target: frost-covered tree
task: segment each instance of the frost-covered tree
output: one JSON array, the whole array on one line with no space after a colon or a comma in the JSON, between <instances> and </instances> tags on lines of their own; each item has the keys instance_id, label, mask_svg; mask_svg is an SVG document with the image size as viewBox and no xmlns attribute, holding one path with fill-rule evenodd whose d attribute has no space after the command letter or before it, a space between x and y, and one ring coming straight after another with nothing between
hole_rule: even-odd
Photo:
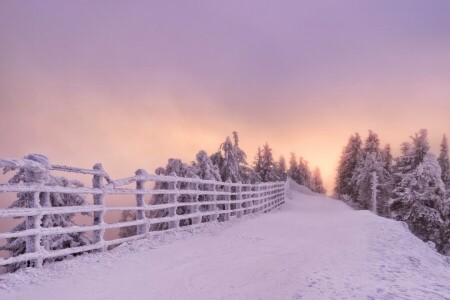
<instances>
[{"instance_id":1,"label":"frost-covered tree","mask_svg":"<svg viewBox=\"0 0 450 300\"><path fill-rule=\"evenodd\" d=\"M280 157L278 161L275 166L275 171L277 178L278 181L286 181L287 179L287 168L286 161L284 157L285 156L280 156Z\"/></svg>"},{"instance_id":2,"label":"frost-covered tree","mask_svg":"<svg viewBox=\"0 0 450 300\"><path fill-rule=\"evenodd\" d=\"M441 168L442 174L442 180L447 189L450 189L450 163L449 156L448 141L446 135L444 135L443 138L442 142L440 146L440 153L438 159L439 164Z\"/></svg>"},{"instance_id":3,"label":"frost-covered tree","mask_svg":"<svg viewBox=\"0 0 450 300\"><path fill-rule=\"evenodd\" d=\"M199 178L205 180L221 181L221 176L219 171L218 166L214 165L209 157L205 151L201 150L196 156L196 161L192 163L193 173ZM215 196L211 195L199 195L198 202L209 201L213 201ZM214 191L214 186L210 184L200 184L199 187L200 190L209 191ZM208 207L211 209L213 208L210 206L201 205L199 208L200 211L206 211ZM202 216L202 222L210 221L210 216Z\"/></svg>"},{"instance_id":4,"label":"frost-covered tree","mask_svg":"<svg viewBox=\"0 0 450 300\"><path fill-rule=\"evenodd\" d=\"M193 173L201 179L208 180L221 181L220 171L219 170L218 166L213 164L212 160L208 157L207 153L203 150L201 150L196 156L196 160L192 165L193 169Z\"/></svg>"},{"instance_id":5,"label":"frost-covered tree","mask_svg":"<svg viewBox=\"0 0 450 300\"><path fill-rule=\"evenodd\" d=\"M300 181L296 182L307 187L310 187L311 185L311 173L308 162L302 157L300 157L299 162L298 168L299 170L299 180Z\"/></svg>"},{"instance_id":6,"label":"frost-covered tree","mask_svg":"<svg viewBox=\"0 0 450 300\"><path fill-rule=\"evenodd\" d=\"M443 242L442 253L446 255L450 255L450 166L448 145L448 141L446 136L444 134L442 142L440 146L440 151L438 159L439 164L441 168L441 177L445 187L446 187L446 197L445 195L446 201L443 211L444 215L444 222L445 222L442 234L443 234Z\"/></svg>"},{"instance_id":7,"label":"frost-covered tree","mask_svg":"<svg viewBox=\"0 0 450 300\"><path fill-rule=\"evenodd\" d=\"M295 153L291 152L290 156L289 165L288 176L293 180L298 183L300 182L300 173L299 168L297 163L297 159Z\"/></svg>"},{"instance_id":8,"label":"frost-covered tree","mask_svg":"<svg viewBox=\"0 0 450 300\"><path fill-rule=\"evenodd\" d=\"M363 148L358 157L358 161L353 176L353 181L355 184L357 195L356 201L361 208L374 210L375 202L377 207L384 207L384 204L380 205L382 201L384 203L388 200L382 198L383 187L389 182L389 175L385 167L385 157L383 157L382 152L379 148L379 139L377 134L369 130L369 134L366 140Z\"/></svg>"},{"instance_id":9,"label":"frost-covered tree","mask_svg":"<svg viewBox=\"0 0 450 300\"><path fill-rule=\"evenodd\" d=\"M313 172L311 180L311 190L317 193L324 194L326 193L326 190L323 185L323 182L320 170L318 167L316 167Z\"/></svg>"},{"instance_id":10,"label":"frost-covered tree","mask_svg":"<svg viewBox=\"0 0 450 300\"><path fill-rule=\"evenodd\" d=\"M253 164L253 169L256 173L260 174L261 172L262 166L262 162L263 158L262 157L262 152L261 147L258 147L257 153L254 159Z\"/></svg>"},{"instance_id":11,"label":"frost-covered tree","mask_svg":"<svg viewBox=\"0 0 450 300\"><path fill-rule=\"evenodd\" d=\"M275 163L273 157L272 150L267 143L263 146L263 147L261 155L261 164L259 174L263 182L270 182L277 181L277 176L275 172Z\"/></svg>"},{"instance_id":12,"label":"frost-covered tree","mask_svg":"<svg viewBox=\"0 0 450 300\"><path fill-rule=\"evenodd\" d=\"M183 163L180 159L176 159L170 158L164 172L169 176L173 176L185 178L192 178L196 176L193 167L186 163ZM177 189L181 191L179 196L176 198L179 203L189 202L193 202L193 195L182 194L182 189L191 189L191 183L181 181L177 181ZM178 215L182 215L190 212L191 207L185 206L178 206L176 213ZM180 226L184 226L192 223L191 219L180 220ZM174 189L174 184L169 182L166 189ZM174 195L168 195L172 197Z\"/></svg>"},{"instance_id":13,"label":"frost-covered tree","mask_svg":"<svg viewBox=\"0 0 450 300\"><path fill-rule=\"evenodd\" d=\"M430 149L427 137L427 131L423 129L412 138L412 143L403 143L401 149L401 156L396 159L396 164L394 167L394 183L395 187L389 204L390 212L390 216L394 219L406 222L412 232L424 241L433 241L441 251L444 245L442 238L442 230L444 225L444 221L442 217L442 211L444 208L444 185L441 178L441 169L436 158L429 150Z\"/></svg>"},{"instance_id":14,"label":"frost-covered tree","mask_svg":"<svg viewBox=\"0 0 450 300\"><path fill-rule=\"evenodd\" d=\"M227 136L225 143L221 144L220 149L222 152L223 160L223 164L221 172L222 177L223 181L229 180L232 182L240 182L242 181L239 170L239 158L235 148L230 138Z\"/></svg>"},{"instance_id":15,"label":"frost-covered tree","mask_svg":"<svg viewBox=\"0 0 450 300\"><path fill-rule=\"evenodd\" d=\"M41 177L36 179L36 174L32 171L22 168L8 181L12 183L36 184L38 179L42 185L53 187L76 188L84 187L81 182L74 180L69 180L63 177L57 177L46 172L44 182ZM62 249L71 247L84 246L92 243L91 239L84 233L77 232L43 236L41 240L41 244L44 249L49 251ZM81 206L87 204L83 196L75 193L41 193L39 196L40 205L44 207ZM68 227L76 225L73 220L75 214L70 213L66 214L47 214L42 217L42 227L48 228L53 227ZM26 253L26 237L9 238L6 243L0 250L5 250L10 252L13 257ZM11 204L10 208L19 208L33 207L34 199L34 193L30 192L22 192L17 194L17 199ZM48 160L45 156L37 154L32 154L24 158L44 165L49 171L50 167ZM14 271L20 268L29 266L31 262L23 262L15 264L7 265L8 271ZM26 230L26 220L13 228L12 232ZM43 263L54 261L57 259L46 259ZM5 168L5 173L11 170ZM61 257L56 260L61 260L66 257ZM88 213L82 213L85 215L91 215Z\"/></svg>"},{"instance_id":16,"label":"frost-covered tree","mask_svg":"<svg viewBox=\"0 0 450 300\"><path fill-rule=\"evenodd\" d=\"M357 165L358 159L361 153L361 148L362 142L360 137L358 133L351 136L347 144L344 148L341 155L337 170L336 184L335 191L336 194L340 199L342 195L348 197L351 199L357 199L357 190L353 180L353 175L355 171Z\"/></svg>"},{"instance_id":17,"label":"frost-covered tree","mask_svg":"<svg viewBox=\"0 0 450 300\"><path fill-rule=\"evenodd\" d=\"M223 182L229 180L232 182L258 182L259 177L255 171L250 167L248 165L245 152L239 147L239 140L237 132L233 132L233 142L228 136L225 141L225 142L220 145L219 151L211 156L212 163L219 167L220 173Z\"/></svg>"},{"instance_id":18,"label":"frost-covered tree","mask_svg":"<svg viewBox=\"0 0 450 300\"><path fill-rule=\"evenodd\" d=\"M391 148L390 144L386 144L384 148L381 151L381 156L383 163L384 161L384 166L386 170L389 174L392 173L393 159Z\"/></svg>"}]
</instances>

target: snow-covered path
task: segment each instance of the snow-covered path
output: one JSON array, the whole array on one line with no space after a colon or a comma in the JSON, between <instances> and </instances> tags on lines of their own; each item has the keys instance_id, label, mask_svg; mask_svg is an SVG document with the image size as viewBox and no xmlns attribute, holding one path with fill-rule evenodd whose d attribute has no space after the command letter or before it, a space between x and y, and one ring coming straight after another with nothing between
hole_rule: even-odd
<instances>
[{"instance_id":1,"label":"snow-covered path","mask_svg":"<svg viewBox=\"0 0 450 300\"><path fill-rule=\"evenodd\" d=\"M48 266L40 270L29 269L0 277L0 299L205 299L450 299L450 265L444 258L411 234L400 223L378 217L367 211L354 211L341 202L320 196L307 195L293 192L293 196L280 211L221 224L211 224L191 232L170 234L153 240L144 240L120 247L107 253L88 255Z\"/></svg>"}]
</instances>

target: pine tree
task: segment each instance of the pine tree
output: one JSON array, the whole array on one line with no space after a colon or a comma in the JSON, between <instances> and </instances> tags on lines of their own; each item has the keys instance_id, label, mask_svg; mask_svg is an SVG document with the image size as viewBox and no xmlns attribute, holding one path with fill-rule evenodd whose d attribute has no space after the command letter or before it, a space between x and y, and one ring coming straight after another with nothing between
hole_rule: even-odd
<instances>
[{"instance_id":1,"label":"pine tree","mask_svg":"<svg viewBox=\"0 0 450 300\"><path fill-rule=\"evenodd\" d=\"M379 203L381 199L383 185L388 182L389 176L386 170L385 165L384 158L379 148L379 139L376 133L369 131L369 135L365 141L364 147L360 153L357 165L353 174L353 181L355 184L357 195L356 201L362 208L374 210L374 202Z\"/></svg>"},{"instance_id":2,"label":"pine tree","mask_svg":"<svg viewBox=\"0 0 450 300\"><path fill-rule=\"evenodd\" d=\"M381 151L381 159L384 165L384 172L385 176L382 183L378 185L379 187L378 198L378 214L385 217L389 216L388 206L388 202L391 196L393 188L393 181L392 177L393 169L393 157L391 153L391 149L390 144L386 144L384 148Z\"/></svg>"},{"instance_id":3,"label":"pine tree","mask_svg":"<svg viewBox=\"0 0 450 300\"><path fill-rule=\"evenodd\" d=\"M221 181L221 176L218 167L212 163L211 159L210 159L205 151L201 150L196 156L196 161L192 165L194 174L199 178L204 180L208 180ZM210 201L208 202L214 201L214 195L199 195L198 200L199 202ZM215 187L210 184L199 184L199 189L206 191L214 191ZM215 205L210 205L206 206L204 205L200 205L199 208L200 211L206 211L208 207L211 211ZM202 216L202 222L207 222L211 220L210 216Z\"/></svg>"},{"instance_id":4,"label":"pine tree","mask_svg":"<svg viewBox=\"0 0 450 300\"><path fill-rule=\"evenodd\" d=\"M439 164L442 172L441 177L444 184L446 188L446 202L443 209L444 215L444 220L445 224L442 232L443 238L443 242L442 253L446 255L450 255L450 167L449 156L448 143L446 135L444 135L442 142L440 146L440 153L438 159Z\"/></svg>"},{"instance_id":5,"label":"pine tree","mask_svg":"<svg viewBox=\"0 0 450 300\"><path fill-rule=\"evenodd\" d=\"M211 156L212 163L218 166L221 174L222 181L230 180L232 182L254 183L260 181L258 174L250 167L248 165L245 152L239 147L239 138L237 132L233 132L233 143L229 137L226 138L225 142L220 145L219 151Z\"/></svg>"},{"instance_id":6,"label":"pine tree","mask_svg":"<svg viewBox=\"0 0 450 300\"><path fill-rule=\"evenodd\" d=\"M287 179L287 170L286 161L284 157L285 156L280 156L280 157L278 161L275 166L275 172L277 177L277 181L286 181Z\"/></svg>"},{"instance_id":7,"label":"pine tree","mask_svg":"<svg viewBox=\"0 0 450 300\"><path fill-rule=\"evenodd\" d=\"M446 135L444 135L443 138L442 142L440 146L440 153L438 159L439 164L441 168L442 174L442 180L447 189L450 189L450 165L449 154L448 143Z\"/></svg>"},{"instance_id":8,"label":"pine tree","mask_svg":"<svg viewBox=\"0 0 450 300\"><path fill-rule=\"evenodd\" d=\"M384 161L384 166L388 174L392 173L393 157L391 152L391 148L390 144L386 144L384 148L381 151L381 156L383 163Z\"/></svg>"},{"instance_id":9,"label":"pine tree","mask_svg":"<svg viewBox=\"0 0 450 300\"><path fill-rule=\"evenodd\" d=\"M263 146L262 154L261 167L259 174L263 182L272 182L277 180L277 177L275 173L275 164L273 159L272 150L267 143Z\"/></svg>"},{"instance_id":10,"label":"pine tree","mask_svg":"<svg viewBox=\"0 0 450 300\"><path fill-rule=\"evenodd\" d=\"M424 241L433 241L441 252L445 244L442 240L442 234L444 223L442 216L442 212L444 208L444 185L441 178L441 169L436 158L429 150L430 149L427 138L427 131L423 129L412 138L412 143L404 143L401 148L402 154L396 160L394 171L395 188L389 203L390 215L393 219L400 220L406 222L412 232Z\"/></svg>"},{"instance_id":11,"label":"pine tree","mask_svg":"<svg viewBox=\"0 0 450 300\"><path fill-rule=\"evenodd\" d=\"M193 169L193 173L201 179L208 180L221 181L220 171L219 170L218 166L213 164L212 160L208 157L207 153L203 150L200 150L196 156L196 161L192 164Z\"/></svg>"},{"instance_id":12,"label":"pine tree","mask_svg":"<svg viewBox=\"0 0 450 300\"><path fill-rule=\"evenodd\" d=\"M321 175L320 169L317 167L316 167L312 175L311 184L311 190L317 193L324 194L326 193L326 190L323 185L323 181Z\"/></svg>"},{"instance_id":13,"label":"pine tree","mask_svg":"<svg viewBox=\"0 0 450 300\"><path fill-rule=\"evenodd\" d=\"M242 182L239 170L239 158L235 148L229 137L227 137L225 142L219 147L222 152L223 162L223 167L221 171L222 179L225 181L229 180L232 182Z\"/></svg>"},{"instance_id":14,"label":"pine tree","mask_svg":"<svg viewBox=\"0 0 450 300\"><path fill-rule=\"evenodd\" d=\"M343 149L337 171L336 185L335 190L336 195L340 198L343 196L347 197L351 199L357 199L357 190L353 180L353 175L355 171L357 165L358 159L361 153L361 146L362 142L360 137L358 133L351 136L347 144Z\"/></svg>"},{"instance_id":15,"label":"pine tree","mask_svg":"<svg viewBox=\"0 0 450 300\"><path fill-rule=\"evenodd\" d=\"M91 239L83 232L76 232L43 236L41 242L44 249L48 251L57 250L73 247L88 245L92 243ZM40 205L46 207L79 206L87 205L85 199L82 195L73 193L57 193L53 192L48 194L41 193L39 197ZM75 225L73 220L75 213L69 213L67 214L47 214L42 217L42 227L46 228L55 227L70 227ZM81 182L74 180L69 180L63 177L52 176L47 172L45 179L45 183L41 182L44 186L73 188L77 188L85 186ZM26 237L9 238L6 243L0 250L5 250L10 252L13 257L26 253ZM8 182L13 183L36 184L35 172L24 169L20 169ZM34 200L34 194L31 192L22 192L17 194L17 199L11 204L10 208L21 207L31 207ZM26 159L38 162L50 169L50 165L46 157L38 154L32 154L25 157ZM14 271L20 268L28 266L31 262L23 262L15 264L11 264L7 266L8 271ZM26 220L12 229L12 232L21 231L26 229ZM43 263L63 259L66 257L61 257L57 259L46 259ZM84 215L91 215L88 213L81 213ZM11 169L5 169L6 172ZM37 178L40 180L44 178Z\"/></svg>"},{"instance_id":16,"label":"pine tree","mask_svg":"<svg viewBox=\"0 0 450 300\"><path fill-rule=\"evenodd\" d=\"M303 185L309 188L311 185L311 172L309 168L308 162L302 157L300 157L299 162L298 168L299 170L299 180L297 183L301 185Z\"/></svg>"},{"instance_id":17,"label":"pine tree","mask_svg":"<svg viewBox=\"0 0 450 300\"><path fill-rule=\"evenodd\" d=\"M262 154L261 147L258 147L257 153L254 159L253 164L253 168L255 172L259 174L261 173L262 165Z\"/></svg>"},{"instance_id":18,"label":"pine tree","mask_svg":"<svg viewBox=\"0 0 450 300\"><path fill-rule=\"evenodd\" d=\"M292 180L298 183L300 180L300 174L295 153L290 152L292 153L291 154L289 162L289 169L287 174Z\"/></svg>"}]
</instances>

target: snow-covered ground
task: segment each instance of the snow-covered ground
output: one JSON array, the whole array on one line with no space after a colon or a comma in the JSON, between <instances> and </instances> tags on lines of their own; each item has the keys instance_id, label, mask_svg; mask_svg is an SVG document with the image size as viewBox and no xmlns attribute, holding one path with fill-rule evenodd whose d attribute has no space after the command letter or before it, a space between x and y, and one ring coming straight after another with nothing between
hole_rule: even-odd
<instances>
[{"instance_id":1,"label":"snow-covered ground","mask_svg":"<svg viewBox=\"0 0 450 300\"><path fill-rule=\"evenodd\" d=\"M47 266L41 269L28 269L0 276L0 299L109 299L325 299L450 299L450 264L447 260L411 234L401 223L378 217L367 211L355 211L341 202L324 197L292 192L292 197L280 211L219 224L210 224L200 228L184 232L172 233L122 246L110 252L87 255Z\"/></svg>"}]
</instances>

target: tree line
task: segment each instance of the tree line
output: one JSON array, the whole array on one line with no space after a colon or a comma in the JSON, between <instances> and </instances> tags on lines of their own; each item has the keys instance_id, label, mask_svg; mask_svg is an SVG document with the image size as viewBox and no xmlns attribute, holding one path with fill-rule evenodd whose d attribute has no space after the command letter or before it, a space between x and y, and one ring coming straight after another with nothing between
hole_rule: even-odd
<instances>
[{"instance_id":1,"label":"tree line","mask_svg":"<svg viewBox=\"0 0 450 300\"><path fill-rule=\"evenodd\" d=\"M352 135L343 149L338 166L334 192L336 197L362 209L369 209L382 216L405 222L413 234L426 242L432 242L438 251L444 254L450 254L450 168L448 144L447 138L444 134L440 148L440 152L438 158L431 152L426 129L422 129L410 137L410 141L401 144L401 152L399 156L394 158L389 143L381 148L378 135L370 130L364 144L358 132Z\"/></svg>"}]
</instances>

